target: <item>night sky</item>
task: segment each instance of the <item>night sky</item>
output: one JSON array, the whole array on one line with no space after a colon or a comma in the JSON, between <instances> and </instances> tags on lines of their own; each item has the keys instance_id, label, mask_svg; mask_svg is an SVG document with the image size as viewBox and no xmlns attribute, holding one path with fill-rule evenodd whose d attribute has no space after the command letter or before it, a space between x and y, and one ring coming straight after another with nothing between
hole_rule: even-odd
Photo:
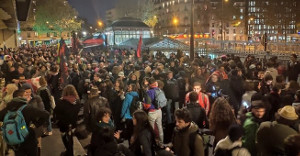
<instances>
[{"instance_id":1,"label":"night sky","mask_svg":"<svg viewBox=\"0 0 300 156\"><path fill-rule=\"evenodd\" d=\"M69 2L79 13L79 17L82 17L88 19L88 22L91 24L95 24L97 20L98 19L102 19L100 20L105 21L105 14L106 10L113 8L117 0L69 0Z\"/></svg>"}]
</instances>

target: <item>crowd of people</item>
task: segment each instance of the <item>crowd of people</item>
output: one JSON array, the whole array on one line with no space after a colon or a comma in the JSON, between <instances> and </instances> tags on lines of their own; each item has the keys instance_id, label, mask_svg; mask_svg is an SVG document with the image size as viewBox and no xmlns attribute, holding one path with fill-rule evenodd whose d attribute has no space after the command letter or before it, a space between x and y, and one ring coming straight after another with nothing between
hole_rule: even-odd
<instances>
[{"instance_id":1,"label":"crowd of people","mask_svg":"<svg viewBox=\"0 0 300 156\"><path fill-rule=\"evenodd\" d=\"M76 55L69 51L66 56L67 73L62 74L61 66L58 62L58 53L56 47L44 47L22 47L18 49L0 49L1 77L5 82L0 108L0 121L4 122L7 112L19 110L24 104L26 107L22 110L29 132L24 142L17 145L8 144L8 148L14 149L15 155L40 155L41 143L41 136L52 135L52 127L57 126L62 134L62 141L66 150L62 155L73 156L73 136L84 138L91 134L91 140L86 149L88 155L111 156L115 155L138 156L170 155L185 156L224 155L245 156L250 155L254 156L281 155L296 156L300 154L300 92L299 82L300 64L296 54L292 54L290 61L286 64L275 57L265 60L260 60L251 55L247 56L244 61L239 57L232 55L223 55L215 59L204 56L197 56L192 60L180 50L167 56L159 51L154 54L150 52L143 52L141 57L137 57L134 50L119 49L109 50L96 50L84 51ZM1 154L5 155L8 149L2 146Z\"/></svg>"}]
</instances>

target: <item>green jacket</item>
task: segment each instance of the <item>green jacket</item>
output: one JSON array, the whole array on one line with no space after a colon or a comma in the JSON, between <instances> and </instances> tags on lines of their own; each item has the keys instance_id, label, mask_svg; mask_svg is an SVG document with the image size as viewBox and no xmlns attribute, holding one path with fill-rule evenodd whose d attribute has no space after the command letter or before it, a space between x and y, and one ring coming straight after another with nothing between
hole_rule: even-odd
<instances>
[{"instance_id":1,"label":"green jacket","mask_svg":"<svg viewBox=\"0 0 300 156\"><path fill-rule=\"evenodd\" d=\"M172 140L174 152L178 156L190 156L191 154L189 143L190 142L189 139L190 134L195 132L198 131L198 126L194 123L192 121L191 125L183 130L178 130L175 128L173 136L173 142ZM200 135L197 135L197 138L195 139L194 152L193 151L194 155L192 156L204 156L204 152L203 141Z\"/></svg>"},{"instance_id":2,"label":"green jacket","mask_svg":"<svg viewBox=\"0 0 300 156\"><path fill-rule=\"evenodd\" d=\"M257 129L259 128L259 123L253 120L255 119L255 118L251 112L248 112L246 115L246 119L243 125L243 126L245 133L242 139L243 145L243 147L247 148L249 152L250 152L252 156L256 156L257 154L256 148L255 145L255 141Z\"/></svg>"}]
</instances>

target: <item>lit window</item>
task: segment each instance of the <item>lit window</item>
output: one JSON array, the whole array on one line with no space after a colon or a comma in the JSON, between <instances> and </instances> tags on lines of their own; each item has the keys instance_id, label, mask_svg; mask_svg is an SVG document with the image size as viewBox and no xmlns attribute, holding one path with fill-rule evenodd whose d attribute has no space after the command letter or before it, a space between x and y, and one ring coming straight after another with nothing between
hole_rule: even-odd
<instances>
[{"instance_id":1,"label":"lit window","mask_svg":"<svg viewBox=\"0 0 300 156\"><path fill-rule=\"evenodd\" d=\"M165 6L165 4L163 2L162 5L163 9Z\"/></svg>"},{"instance_id":2,"label":"lit window","mask_svg":"<svg viewBox=\"0 0 300 156\"><path fill-rule=\"evenodd\" d=\"M241 21L242 20L244 19L242 14L240 17Z\"/></svg>"},{"instance_id":3,"label":"lit window","mask_svg":"<svg viewBox=\"0 0 300 156\"><path fill-rule=\"evenodd\" d=\"M233 20L237 19L236 18L235 14L234 16L233 14Z\"/></svg>"},{"instance_id":4,"label":"lit window","mask_svg":"<svg viewBox=\"0 0 300 156\"><path fill-rule=\"evenodd\" d=\"M187 1L188 0L184 0L185 4Z\"/></svg>"},{"instance_id":5,"label":"lit window","mask_svg":"<svg viewBox=\"0 0 300 156\"><path fill-rule=\"evenodd\" d=\"M243 13L243 9L240 9L240 12Z\"/></svg>"},{"instance_id":6,"label":"lit window","mask_svg":"<svg viewBox=\"0 0 300 156\"><path fill-rule=\"evenodd\" d=\"M175 4L175 1L172 1L173 5Z\"/></svg>"},{"instance_id":7,"label":"lit window","mask_svg":"<svg viewBox=\"0 0 300 156\"><path fill-rule=\"evenodd\" d=\"M167 14L169 11L169 9L166 9Z\"/></svg>"},{"instance_id":8,"label":"lit window","mask_svg":"<svg viewBox=\"0 0 300 156\"><path fill-rule=\"evenodd\" d=\"M180 0L178 0L178 3L180 3Z\"/></svg>"}]
</instances>

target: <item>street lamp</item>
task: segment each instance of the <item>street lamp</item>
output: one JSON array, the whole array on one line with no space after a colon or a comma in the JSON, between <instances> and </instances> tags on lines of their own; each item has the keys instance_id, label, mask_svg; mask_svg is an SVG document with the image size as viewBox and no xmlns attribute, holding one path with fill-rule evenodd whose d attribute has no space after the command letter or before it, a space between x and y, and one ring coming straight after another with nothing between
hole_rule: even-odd
<instances>
[{"instance_id":1,"label":"street lamp","mask_svg":"<svg viewBox=\"0 0 300 156\"><path fill-rule=\"evenodd\" d=\"M102 27L103 26L103 22L102 21L98 21L97 23L99 27Z\"/></svg>"},{"instance_id":2,"label":"street lamp","mask_svg":"<svg viewBox=\"0 0 300 156\"><path fill-rule=\"evenodd\" d=\"M221 22L221 49L223 50L224 49L224 45L223 41L225 37L225 33L223 34L224 25L223 21L224 23L223 19L224 20L222 15ZM225 1L226 3L230 1L228 0L222 0L221 5L221 11L223 15L224 13L224 8L223 10L224 6L223 7L224 3Z\"/></svg>"},{"instance_id":3,"label":"street lamp","mask_svg":"<svg viewBox=\"0 0 300 156\"><path fill-rule=\"evenodd\" d=\"M177 33L177 26L179 22L178 18L177 17L173 17L172 23L175 25L175 31L173 32Z\"/></svg>"},{"instance_id":4,"label":"street lamp","mask_svg":"<svg viewBox=\"0 0 300 156\"><path fill-rule=\"evenodd\" d=\"M195 53L194 52L194 0L192 0L191 5L191 14L190 29L190 36L191 34L190 41L190 59L193 60L194 60Z\"/></svg>"}]
</instances>

